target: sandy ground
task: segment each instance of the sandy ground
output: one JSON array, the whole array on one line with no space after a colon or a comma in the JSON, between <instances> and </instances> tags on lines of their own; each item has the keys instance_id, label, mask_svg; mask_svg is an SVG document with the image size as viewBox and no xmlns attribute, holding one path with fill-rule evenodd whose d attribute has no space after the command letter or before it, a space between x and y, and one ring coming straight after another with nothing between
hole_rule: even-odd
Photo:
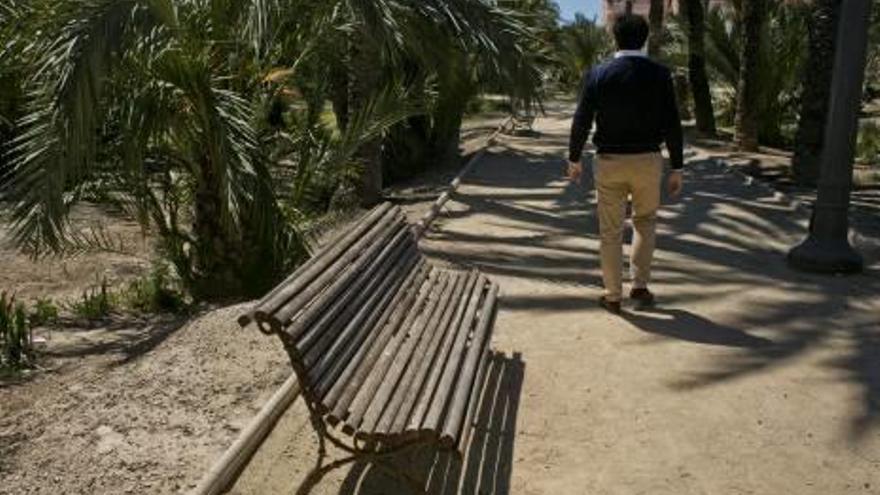
<instances>
[{"instance_id":1,"label":"sandy ground","mask_svg":"<svg viewBox=\"0 0 880 495\"><path fill-rule=\"evenodd\" d=\"M35 329L35 335L48 339L39 349L39 370L16 380L0 381L0 494L177 493L196 482L205 466L224 449L288 374L284 352L252 333L240 331L234 323L241 307L213 311L204 309L189 323L185 317L160 316L142 317L116 315L99 322L67 321L61 327ZM85 228L100 224L120 249L119 253L84 252L72 257L34 260L12 248L6 237L8 223L0 221L0 291L15 293L20 300L51 299L62 307L104 279L113 288L149 272L152 254L151 239L135 224L86 205L76 208L72 220L76 227Z\"/></svg>"},{"instance_id":2,"label":"sandy ground","mask_svg":"<svg viewBox=\"0 0 880 495\"><path fill-rule=\"evenodd\" d=\"M791 271L784 262L785 251L805 235L806 215L767 188L749 185L723 165L696 149L689 150L688 191L680 201L667 201L662 211L655 286L661 306L649 312L628 311L623 318L602 313L594 302L600 293L597 228L590 184L572 185L561 179L568 124L566 108L538 121L539 138L506 138L476 170L422 247L437 262L463 267L477 266L501 283L503 295L493 346L508 356L522 356L496 375L492 397L485 397L474 440L464 461L417 459L433 493L635 495L739 494L858 495L880 491L880 276L880 244L868 234L858 241L869 263L866 273L851 277L820 277ZM316 441L299 402L286 415L231 492L243 495L292 493L314 461ZM376 469L361 465L330 472L313 494L393 494L406 492Z\"/></svg>"},{"instance_id":3,"label":"sandy ground","mask_svg":"<svg viewBox=\"0 0 880 495\"><path fill-rule=\"evenodd\" d=\"M743 173L749 175L783 193L808 205L812 205L816 200L816 189L798 186L791 175L791 167L792 153L787 151L762 147L759 153L741 152L736 150L732 143L718 140L701 139L694 143L694 148L707 157L722 161ZM851 195L850 222L852 227L870 237L880 237L880 164L872 165L857 163L854 170L854 189Z\"/></svg>"},{"instance_id":4,"label":"sandy ground","mask_svg":"<svg viewBox=\"0 0 880 495\"><path fill-rule=\"evenodd\" d=\"M241 331L234 320L244 309L243 305L221 309L201 309L196 317L159 317L141 318L117 315L81 328L68 324L60 328L35 330L37 335L49 339L40 356L42 370L15 382L0 382L0 495L39 494L178 494L192 488L291 372L285 355L277 343L252 330ZM101 223L124 253L83 253L75 257L33 260L7 243L0 244L0 291L15 292L20 299L50 298L60 303L80 297L83 291L105 279L112 288L144 274L150 269L151 241L136 223L113 217L93 207L83 206L74 211L73 224L84 229ZM460 168L455 165L393 188L398 195L435 195ZM504 117L491 116L466 122L464 152L472 153ZM0 211L0 239L5 239L9 226Z\"/></svg>"},{"instance_id":5,"label":"sandy ground","mask_svg":"<svg viewBox=\"0 0 880 495\"><path fill-rule=\"evenodd\" d=\"M47 298L57 300L67 300L81 296L83 290L100 284L103 278L111 285L136 278L149 271L152 250L150 237L144 234L138 223L110 216L93 206L81 205L73 211L71 222L75 229L86 231L97 226L103 229L118 249L119 253L95 252L83 252L67 258L47 257L36 260L17 249L11 244L8 219L0 212L0 291L14 292L21 300L32 300L38 298Z\"/></svg>"},{"instance_id":6,"label":"sandy ground","mask_svg":"<svg viewBox=\"0 0 880 495\"><path fill-rule=\"evenodd\" d=\"M130 320L109 339L84 339L79 345L55 346L50 352L61 367L22 384L0 388L0 494L75 494L178 493L194 484L203 470L232 440L287 376L286 356L274 343L238 328L234 321L241 311L241 306L209 312L189 323L162 320L135 326Z\"/></svg>"}]
</instances>

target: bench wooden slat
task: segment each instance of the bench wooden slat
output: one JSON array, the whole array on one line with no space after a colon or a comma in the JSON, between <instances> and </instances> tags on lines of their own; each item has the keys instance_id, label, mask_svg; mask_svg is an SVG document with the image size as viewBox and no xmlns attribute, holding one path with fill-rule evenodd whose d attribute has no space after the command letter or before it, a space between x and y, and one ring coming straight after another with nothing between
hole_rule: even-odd
<instances>
[{"instance_id":1,"label":"bench wooden slat","mask_svg":"<svg viewBox=\"0 0 880 495\"><path fill-rule=\"evenodd\" d=\"M249 314L252 318L257 310L278 307L311 282L326 269L327 265L331 263L344 251L360 238L366 230L386 212L392 207L388 204L383 204L367 213L354 227L336 238L329 244L327 249L320 250L311 257L307 261L256 303L253 309ZM245 322L241 325L246 325L250 322Z\"/></svg>"},{"instance_id":2,"label":"bench wooden slat","mask_svg":"<svg viewBox=\"0 0 880 495\"><path fill-rule=\"evenodd\" d=\"M375 304L371 303L367 313L363 319L360 313L348 324L358 328L357 339L345 347L344 354L334 362L328 372L321 376L316 387L317 394L321 398L325 412L329 412L335 405L335 398L329 393L333 390L342 390L342 386L348 383L353 379L351 374L358 369L367 353L375 344L381 333L379 322L388 317L405 292L406 288L417 274L423 262L416 255L401 267L399 273L392 274L395 279L386 290L380 287L372 297L370 301L376 300Z\"/></svg>"},{"instance_id":3,"label":"bench wooden slat","mask_svg":"<svg viewBox=\"0 0 880 495\"><path fill-rule=\"evenodd\" d=\"M323 398L323 402L331 411L327 418L333 426L345 418L347 409L356 392L363 384L379 356L392 336L394 329L407 308L411 305L428 276L429 268L424 260L420 260L380 317L372 326L379 331L370 332L368 339L349 363L343 373Z\"/></svg>"},{"instance_id":4,"label":"bench wooden slat","mask_svg":"<svg viewBox=\"0 0 880 495\"><path fill-rule=\"evenodd\" d=\"M277 285L259 301L257 302L251 310L239 316L237 323L243 328L248 326L251 322L256 322L259 329L264 333L271 334L278 330L266 325L264 322L255 320L255 313L266 301L270 301L283 291L289 290L294 291L299 290L293 283L299 282L299 284L304 286L310 281L309 274L312 270L312 267L323 258L327 256L327 251L318 254L307 259L294 273L287 277L284 281Z\"/></svg>"},{"instance_id":5,"label":"bench wooden slat","mask_svg":"<svg viewBox=\"0 0 880 495\"><path fill-rule=\"evenodd\" d=\"M442 376L422 427L420 431L438 431L446 413L452 389L460 370L464 355L464 350L473 327L475 315L484 292L487 281L485 276L480 274L469 301L465 316L459 329L451 352L445 364Z\"/></svg>"},{"instance_id":6,"label":"bench wooden slat","mask_svg":"<svg viewBox=\"0 0 880 495\"><path fill-rule=\"evenodd\" d=\"M405 242L406 232L401 230L392 242L370 262L368 267L358 274L355 278L328 306L315 325L307 330L297 342L297 348L303 355L303 361L307 368L311 368L319 359L327 359L325 352L329 343L338 336L354 315L372 294L388 273L405 259L412 259L418 254L413 244Z\"/></svg>"},{"instance_id":7,"label":"bench wooden slat","mask_svg":"<svg viewBox=\"0 0 880 495\"><path fill-rule=\"evenodd\" d=\"M343 430L346 434L353 435L361 423L367 409L381 384L386 372L406 338L407 330L418 315L418 309L422 307L436 282L440 272L432 267L428 278L422 286L416 301L411 308L407 308L406 314L387 346L381 352L364 384L356 390Z\"/></svg>"},{"instance_id":8,"label":"bench wooden slat","mask_svg":"<svg viewBox=\"0 0 880 495\"><path fill-rule=\"evenodd\" d=\"M335 242L326 250L322 251L308 261L257 303L254 310L251 314L256 318L256 314L261 314L265 320L280 306L291 299L310 284L347 250L380 218L393 208L387 203L379 206L371 211L348 233Z\"/></svg>"},{"instance_id":9,"label":"bench wooden slat","mask_svg":"<svg viewBox=\"0 0 880 495\"><path fill-rule=\"evenodd\" d=\"M461 276L453 272L439 297L437 304L432 312L421 340L417 344L410 362L400 379L400 383L391 398L377 425L374 429L374 433L383 437L395 431L392 426L396 418L401 412L408 397L413 401L415 396L421 388L423 378L421 370L428 367L435 357L436 345L443 336L442 331L438 332L438 328L447 308L451 307L451 297L459 283Z\"/></svg>"},{"instance_id":10,"label":"bench wooden slat","mask_svg":"<svg viewBox=\"0 0 880 495\"><path fill-rule=\"evenodd\" d=\"M379 336L354 373L354 378L343 386L342 390L336 392L339 396L328 419L333 425L338 420L349 419L350 409L355 409L354 404L361 389L376 380L372 376L397 335L399 330L405 322L409 314L409 309L415 305L430 285L430 277L433 270L429 264L425 263L417 277L407 291L400 304L394 307L390 314L385 314L376 327L381 330Z\"/></svg>"},{"instance_id":11,"label":"bench wooden slat","mask_svg":"<svg viewBox=\"0 0 880 495\"><path fill-rule=\"evenodd\" d=\"M316 392L319 397L323 397L324 393L338 377L344 367L351 359L353 354L362 344L367 335L374 332L370 319L378 318L393 293L389 289L402 283L408 270L414 266L417 260L417 254L410 248L388 275L376 279L379 283L379 287L369 287L363 292L370 297L366 302L348 322L345 329L336 339L332 346L316 364L312 372L316 385Z\"/></svg>"},{"instance_id":12,"label":"bench wooden slat","mask_svg":"<svg viewBox=\"0 0 880 495\"><path fill-rule=\"evenodd\" d=\"M312 376L314 380L321 376L320 370L333 363L340 357L339 350L360 330L368 331L372 330L362 324L380 302L383 295L378 289L390 287L398 278L403 279L403 269L412 267L415 261L415 253L411 250L407 250L404 257L394 261L389 261L389 272L373 279L367 287L363 288L333 323L332 327L321 336L317 344L307 351L303 360L309 370L317 370Z\"/></svg>"},{"instance_id":13,"label":"bench wooden slat","mask_svg":"<svg viewBox=\"0 0 880 495\"><path fill-rule=\"evenodd\" d=\"M340 328L332 329L333 325L344 325L344 316L350 316L358 309L354 306L365 299L364 287L371 283L376 283L376 274L383 274L388 271L407 247L414 248L403 243L405 232L400 231L397 238L388 244L387 248L364 270L360 273L352 283L345 288L343 292L330 303L318 318L296 341L297 350L302 354L307 367L310 367L315 357L315 349L321 349L321 339L326 339Z\"/></svg>"},{"instance_id":14,"label":"bench wooden slat","mask_svg":"<svg viewBox=\"0 0 880 495\"><path fill-rule=\"evenodd\" d=\"M450 279L449 274L442 271L428 298L424 307L419 309L417 318L410 329L400 350L396 355L379 388L375 394L359 428L360 432L359 437L366 438L375 431L382 414L388 407L392 397L400 384L402 376L413 358L414 353L424 334L431 316L439 304L440 298Z\"/></svg>"},{"instance_id":15,"label":"bench wooden slat","mask_svg":"<svg viewBox=\"0 0 880 495\"><path fill-rule=\"evenodd\" d=\"M450 331L450 323L458 306L467 282L467 274L456 275L456 280L447 300L443 304L444 308L440 319L437 323L433 338L414 374L414 382L407 392L402 404L390 427L390 431L404 431L416 405L417 400L427 387L429 371L434 367L439 366L439 358L442 353L441 345Z\"/></svg>"},{"instance_id":16,"label":"bench wooden slat","mask_svg":"<svg viewBox=\"0 0 880 495\"><path fill-rule=\"evenodd\" d=\"M407 427L407 431L416 432L420 430L431 404L438 384L442 376L444 367L452 348L466 312L469 301L477 283L478 275L477 271L472 271L467 276L464 289L459 298L455 315L450 324L441 347L441 353L437 359L438 365L432 368L427 382L422 393L417 401Z\"/></svg>"},{"instance_id":17,"label":"bench wooden slat","mask_svg":"<svg viewBox=\"0 0 880 495\"><path fill-rule=\"evenodd\" d=\"M294 338L298 338L311 324L310 319L319 314L346 288L352 285L366 268L372 265L378 252L388 247L401 232L398 215L392 210L389 214L382 218L365 235L363 239L358 241L319 277L308 291L303 292L302 297L312 296L303 301L294 300L279 308L274 316L285 324L287 333Z\"/></svg>"},{"instance_id":18,"label":"bench wooden slat","mask_svg":"<svg viewBox=\"0 0 880 495\"><path fill-rule=\"evenodd\" d=\"M475 330L457 382L440 439L441 445L448 447L453 446L459 438L480 363L481 358L485 358L485 351L489 343L489 333L490 323L494 317L495 305L498 292L498 286L490 282L488 286L477 325Z\"/></svg>"},{"instance_id":19,"label":"bench wooden slat","mask_svg":"<svg viewBox=\"0 0 880 495\"><path fill-rule=\"evenodd\" d=\"M386 238L398 229L399 211L391 209L387 212L365 235L346 251L315 280L289 301L275 309L274 313L266 315L256 312L257 318L270 319L276 324L288 325L284 330L293 340L312 323L313 319L344 285L341 281L346 280L357 273L357 269L365 260L364 251L381 249L381 244L377 241Z\"/></svg>"}]
</instances>

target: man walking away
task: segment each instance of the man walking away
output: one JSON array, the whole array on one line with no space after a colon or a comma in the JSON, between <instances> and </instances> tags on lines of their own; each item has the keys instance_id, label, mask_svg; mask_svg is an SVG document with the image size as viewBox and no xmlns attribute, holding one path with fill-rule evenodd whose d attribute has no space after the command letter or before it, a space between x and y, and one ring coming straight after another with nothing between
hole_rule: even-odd
<instances>
[{"instance_id":1,"label":"man walking away","mask_svg":"<svg viewBox=\"0 0 880 495\"><path fill-rule=\"evenodd\" d=\"M597 128L593 140L597 150L594 172L597 194L600 231L600 253L605 293L600 300L600 306L617 315L621 312L623 255L622 242L627 200L632 196L634 237L631 256L632 286L630 296L640 308L653 304L654 296L648 288L655 245L656 213L660 205L660 190L663 171L663 161L659 145L665 141L672 167L667 184L670 195L678 197L683 187L683 141L681 124L670 70L647 58L642 51L649 34L648 24L643 17L626 13L616 19L613 30L618 50L613 59L594 67L586 74L572 126L569 153L569 178L577 182L582 174L581 155L594 120Z\"/></svg>"}]
</instances>

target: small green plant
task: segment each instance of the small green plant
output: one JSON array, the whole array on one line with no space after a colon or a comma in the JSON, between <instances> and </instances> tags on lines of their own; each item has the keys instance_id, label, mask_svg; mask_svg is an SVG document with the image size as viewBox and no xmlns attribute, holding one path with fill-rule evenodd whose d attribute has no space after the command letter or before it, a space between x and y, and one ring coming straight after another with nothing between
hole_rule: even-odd
<instances>
[{"instance_id":1,"label":"small green plant","mask_svg":"<svg viewBox=\"0 0 880 495\"><path fill-rule=\"evenodd\" d=\"M156 264L148 276L132 281L128 287L118 294L118 298L121 304L129 309L145 313L164 312L177 312L183 309L186 305L183 295L174 286L167 266L163 264Z\"/></svg>"},{"instance_id":2,"label":"small green plant","mask_svg":"<svg viewBox=\"0 0 880 495\"><path fill-rule=\"evenodd\" d=\"M0 296L0 369L10 369L15 370L30 366L33 360L32 335L24 303L14 301L15 297L3 292Z\"/></svg>"},{"instance_id":3,"label":"small green plant","mask_svg":"<svg viewBox=\"0 0 880 495\"><path fill-rule=\"evenodd\" d=\"M75 301L70 304L68 309L76 316L87 319L99 319L108 316L112 311L114 306L106 279L102 279L99 286L88 289L84 291L80 299Z\"/></svg>"},{"instance_id":4,"label":"small green plant","mask_svg":"<svg viewBox=\"0 0 880 495\"><path fill-rule=\"evenodd\" d=\"M857 158L862 161L868 164L880 167L880 124L870 120L864 122L860 127L858 138L857 151Z\"/></svg>"},{"instance_id":5,"label":"small green plant","mask_svg":"<svg viewBox=\"0 0 880 495\"><path fill-rule=\"evenodd\" d=\"M29 313L29 321L32 327L38 327L57 323L59 316L59 309L52 299L48 298L39 298L34 304Z\"/></svg>"},{"instance_id":6,"label":"small green plant","mask_svg":"<svg viewBox=\"0 0 880 495\"><path fill-rule=\"evenodd\" d=\"M485 111L486 103L483 98L477 97L468 101L465 111L466 115L477 115Z\"/></svg>"}]
</instances>

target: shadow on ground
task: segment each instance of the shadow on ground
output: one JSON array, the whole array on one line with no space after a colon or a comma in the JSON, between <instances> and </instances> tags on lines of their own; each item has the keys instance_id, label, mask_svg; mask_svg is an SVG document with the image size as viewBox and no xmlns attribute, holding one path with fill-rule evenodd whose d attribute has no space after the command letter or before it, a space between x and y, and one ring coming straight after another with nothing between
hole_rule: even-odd
<instances>
[{"instance_id":1,"label":"shadow on ground","mask_svg":"<svg viewBox=\"0 0 880 495\"><path fill-rule=\"evenodd\" d=\"M486 376L483 392L470 439L463 458L453 454L425 454L408 459L395 459L396 464L406 467L408 473L418 479L424 479L426 493L441 495L505 495L511 493L511 479L517 418L525 371L525 364L517 353L512 358L496 353L491 359L492 364ZM380 470L366 463L359 463L352 467L340 490L340 494L348 495L386 493L390 494L409 493L408 487L403 486Z\"/></svg>"},{"instance_id":2,"label":"shadow on ground","mask_svg":"<svg viewBox=\"0 0 880 495\"><path fill-rule=\"evenodd\" d=\"M630 312L624 313L624 318L638 328L647 333L659 336L701 344L746 348L756 348L772 346L773 342L768 339L754 336L742 330L716 323L706 318L683 309L659 309L655 308L638 312Z\"/></svg>"},{"instance_id":3,"label":"shadow on ground","mask_svg":"<svg viewBox=\"0 0 880 495\"><path fill-rule=\"evenodd\" d=\"M53 331L53 339L60 340L42 354L54 358L79 358L98 355L115 356L111 366L121 366L136 360L149 353L183 327L187 322L198 317L190 315L168 315L145 319L130 317L122 317L110 319L103 324L90 329L64 328Z\"/></svg>"},{"instance_id":4,"label":"shadow on ground","mask_svg":"<svg viewBox=\"0 0 880 495\"><path fill-rule=\"evenodd\" d=\"M39 365L48 369L57 369L60 363L94 356L108 358L105 366L112 368L127 365L147 355L187 324L193 316L177 315L164 315L147 320L135 317L120 317L108 318L102 321L84 322L93 325L87 328L85 324L68 323L63 326L52 329L47 347L39 350ZM40 373L31 373L26 375L14 374L7 376L0 376L0 388L23 386L40 376ZM45 328L37 332L44 333Z\"/></svg>"},{"instance_id":5,"label":"shadow on ground","mask_svg":"<svg viewBox=\"0 0 880 495\"><path fill-rule=\"evenodd\" d=\"M674 390L685 391L777 369L831 343L845 342L845 356L823 364L834 378L856 384L862 391L862 409L850 417L851 440L859 441L880 425L880 324L876 302L880 289L880 252L866 252L866 273L850 277L826 277L795 272L786 266L785 252L805 235L806 218L791 204L764 188L746 185L721 162L710 158L691 159L687 167L687 193L679 202L665 198L661 215L657 278L673 288L659 313L629 316L630 323L656 337L731 348L731 352L672 384ZM563 184L560 143L545 139L540 143L508 143L509 149L488 156L455 199L458 205L446 218L472 217L482 225L491 226L491 231L464 231L446 227L431 233L424 252L458 266L476 266L488 274L579 287L599 288L596 217L590 204L592 184L589 167L582 185ZM549 292L504 297L501 307L506 310L582 311L590 302L576 296ZM724 324L687 310L697 302L708 302L717 307L731 301Z\"/></svg>"}]
</instances>

